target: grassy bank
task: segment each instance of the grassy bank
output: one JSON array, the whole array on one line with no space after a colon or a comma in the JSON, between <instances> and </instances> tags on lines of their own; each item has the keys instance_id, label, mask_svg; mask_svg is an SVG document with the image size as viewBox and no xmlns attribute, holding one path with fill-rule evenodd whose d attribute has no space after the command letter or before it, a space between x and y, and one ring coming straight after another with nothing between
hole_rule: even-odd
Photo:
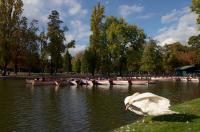
<instances>
[{"instance_id":1,"label":"grassy bank","mask_svg":"<svg viewBox=\"0 0 200 132\"><path fill-rule=\"evenodd\" d=\"M196 99L179 105L173 106L171 109L175 111L177 111L181 114L172 115L168 115L153 117L146 117L146 118L136 122L122 127L114 131L119 132L125 132L123 131L130 132L134 131L137 132L190 132L188 131L195 132L200 132L200 99Z\"/></svg>"}]
</instances>

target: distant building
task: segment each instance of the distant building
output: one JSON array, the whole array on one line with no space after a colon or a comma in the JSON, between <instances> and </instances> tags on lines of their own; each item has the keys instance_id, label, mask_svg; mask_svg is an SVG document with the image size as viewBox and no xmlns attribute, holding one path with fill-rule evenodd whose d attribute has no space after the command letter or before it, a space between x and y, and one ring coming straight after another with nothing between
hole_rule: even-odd
<instances>
[{"instance_id":1,"label":"distant building","mask_svg":"<svg viewBox=\"0 0 200 132\"><path fill-rule=\"evenodd\" d=\"M200 66L198 65L192 64L194 65L189 65L176 68L176 74L179 76L200 76Z\"/></svg>"}]
</instances>

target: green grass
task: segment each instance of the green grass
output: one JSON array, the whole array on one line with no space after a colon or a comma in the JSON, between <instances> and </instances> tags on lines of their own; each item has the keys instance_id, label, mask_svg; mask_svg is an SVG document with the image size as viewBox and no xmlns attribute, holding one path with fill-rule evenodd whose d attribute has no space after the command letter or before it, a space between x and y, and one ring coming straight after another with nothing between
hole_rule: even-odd
<instances>
[{"instance_id":1,"label":"green grass","mask_svg":"<svg viewBox=\"0 0 200 132\"><path fill-rule=\"evenodd\" d=\"M160 116L154 117L146 117L143 119L128 125L127 125L115 130L117 132L134 132L132 131L139 132L200 132L200 99L197 99L177 105L172 107L171 109L180 113L181 114L167 115Z\"/></svg>"}]
</instances>

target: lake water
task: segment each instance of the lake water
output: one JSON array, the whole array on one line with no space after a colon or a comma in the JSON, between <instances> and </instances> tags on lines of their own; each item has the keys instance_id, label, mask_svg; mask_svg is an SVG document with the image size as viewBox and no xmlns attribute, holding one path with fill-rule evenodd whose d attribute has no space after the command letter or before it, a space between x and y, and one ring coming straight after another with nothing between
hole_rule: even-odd
<instances>
[{"instance_id":1,"label":"lake water","mask_svg":"<svg viewBox=\"0 0 200 132\"><path fill-rule=\"evenodd\" d=\"M25 84L25 80L0 80L0 132L58 132L85 132L90 131L101 132L112 131L112 130L135 121L141 117L131 112L125 111L123 100L127 96L137 92L151 92L170 99L172 105L196 98L200 97L200 85L197 83L166 82L160 82L160 83L148 86L122 87L114 87L110 88L102 87L93 88L77 87L61 87L61 88L49 86L33 87Z\"/></svg>"}]
</instances>

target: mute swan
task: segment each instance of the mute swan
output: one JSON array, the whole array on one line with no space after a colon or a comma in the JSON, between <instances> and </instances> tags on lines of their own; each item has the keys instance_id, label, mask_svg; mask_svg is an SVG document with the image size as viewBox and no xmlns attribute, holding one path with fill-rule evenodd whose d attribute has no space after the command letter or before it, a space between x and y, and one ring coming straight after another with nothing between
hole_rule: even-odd
<instances>
[{"instance_id":1,"label":"mute swan","mask_svg":"<svg viewBox=\"0 0 200 132\"><path fill-rule=\"evenodd\" d=\"M143 94L137 93L136 93L131 96L126 97L124 101L124 102L126 106L126 110L129 110L139 115L143 115L145 116L149 115L154 116L170 114L177 114L177 112L172 111L169 109L170 105L170 101L167 99L163 97L147 92L148 93L141 93Z\"/></svg>"}]
</instances>

